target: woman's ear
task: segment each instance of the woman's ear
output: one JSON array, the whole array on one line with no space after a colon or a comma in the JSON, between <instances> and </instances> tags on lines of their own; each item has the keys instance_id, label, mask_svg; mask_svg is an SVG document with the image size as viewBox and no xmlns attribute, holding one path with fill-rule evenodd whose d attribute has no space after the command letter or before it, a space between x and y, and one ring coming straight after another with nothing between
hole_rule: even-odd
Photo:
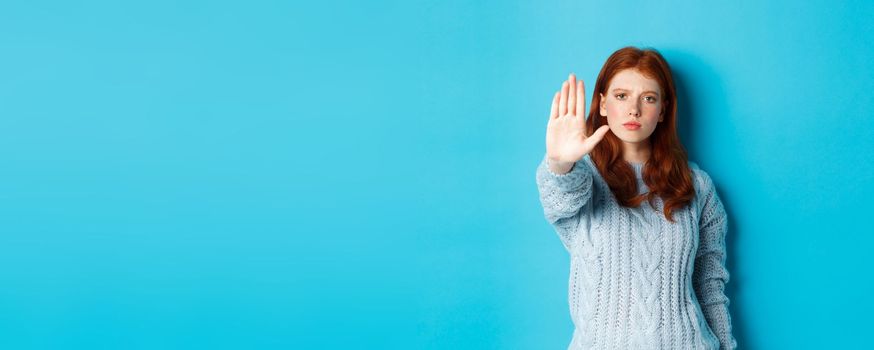
<instances>
[{"instance_id":1,"label":"woman's ear","mask_svg":"<svg viewBox=\"0 0 874 350\"><path fill-rule=\"evenodd\" d=\"M599 104L600 114L602 117L606 117L607 114L606 109L606 104L604 96L602 93L599 93L600 98L599 99Z\"/></svg>"},{"instance_id":2,"label":"woman's ear","mask_svg":"<svg viewBox=\"0 0 874 350\"><path fill-rule=\"evenodd\" d=\"M659 115L659 122L663 122L664 118L664 114L667 108L667 105L664 105Z\"/></svg>"}]
</instances>

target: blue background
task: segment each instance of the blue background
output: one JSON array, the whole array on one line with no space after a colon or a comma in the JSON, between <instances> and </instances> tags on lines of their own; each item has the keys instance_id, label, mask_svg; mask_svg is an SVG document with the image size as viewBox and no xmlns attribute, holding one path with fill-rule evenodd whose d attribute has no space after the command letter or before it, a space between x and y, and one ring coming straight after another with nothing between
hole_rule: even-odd
<instances>
[{"instance_id":1,"label":"blue background","mask_svg":"<svg viewBox=\"0 0 874 350\"><path fill-rule=\"evenodd\" d=\"M688 2L397 1L393 2L179 1L87 2L0 4L0 349L264 349L562 349L570 342L572 328L567 307L568 256L543 216L533 175L545 151L545 128L552 95L571 71L590 86L608 55L625 44L658 48L673 66L679 90L681 135L692 159L711 174L730 215L728 292L737 339L745 349L857 348L869 343L874 290L871 217L874 83L872 1L742 2L711 4Z\"/></svg>"}]
</instances>

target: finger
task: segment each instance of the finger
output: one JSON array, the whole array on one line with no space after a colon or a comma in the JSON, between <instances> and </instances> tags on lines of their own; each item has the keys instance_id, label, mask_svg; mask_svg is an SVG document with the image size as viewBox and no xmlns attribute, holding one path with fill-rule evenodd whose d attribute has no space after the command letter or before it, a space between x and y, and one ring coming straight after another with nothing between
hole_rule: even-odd
<instances>
[{"instance_id":1,"label":"finger","mask_svg":"<svg viewBox=\"0 0 874 350\"><path fill-rule=\"evenodd\" d=\"M586 105L585 96L585 88L584 84L581 79L578 83L577 93L576 112L577 116L584 116L585 110L585 103Z\"/></svg>"},{"instance_id":2,"label":"finger","mask_svg":"<svg viewBox=\"0 0 874 350\"><path fill-rule=\"evenodd\" d=\"M562 86L560 101L559 106L559 114L562 116L567 114L567 105L568 85L567 81L565 81Z\"/></svg>"},{"instance_id":3,"label":"finger","mask_svg":"<svg viewBox=\"0 0 874 350\"><path fill-rule=\"evenodd\" d=\"M571 73L568 80L569 87L568 102L568 112L572 114L575 112L576 108L575 109L576 97L576 81L575 76Z\"/></svg>"},{"instance_id":4,"label":"finger","mask_svg":"<svg viewBox=\"0 0 874 350\"><path fill-rule=\"evenodd\" d=\"M553 99L552 103L551 108L550 118L553 119L557 118L559 114L558 109L560 94L559 92L556 92Z\"/></svg>"},{"instance_id":5,"label":"finger","mask_svg":"<svg viewBox=\"0 0 874 350\"><path fill-rule=\"evenodd\" d=\"M604 137L606 133L610 130L608 125L603 125L598 129L588 138L587 138L586 142L591 142L593 146L600 142Z\"/></svg>"}]
</instances>

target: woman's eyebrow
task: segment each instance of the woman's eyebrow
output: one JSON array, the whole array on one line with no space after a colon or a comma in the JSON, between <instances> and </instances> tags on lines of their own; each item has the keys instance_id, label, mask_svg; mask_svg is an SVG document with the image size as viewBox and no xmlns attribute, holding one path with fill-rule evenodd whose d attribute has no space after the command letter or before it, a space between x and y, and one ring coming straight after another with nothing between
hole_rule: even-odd
<instances>
[{"instance_id":1,"label":"woman's eyebrow","mask_svg":"<svg viewBox=\"0 0 874 350\"><path fill-rule=\"evenodd\" d=\"M626 89L620 88L615 88L614 87L613 92L622 91L631 91ZM656 91L648 90L643 92L644 93L653 93L657 95L659 95Z\"/></svg>"}]
</instances>

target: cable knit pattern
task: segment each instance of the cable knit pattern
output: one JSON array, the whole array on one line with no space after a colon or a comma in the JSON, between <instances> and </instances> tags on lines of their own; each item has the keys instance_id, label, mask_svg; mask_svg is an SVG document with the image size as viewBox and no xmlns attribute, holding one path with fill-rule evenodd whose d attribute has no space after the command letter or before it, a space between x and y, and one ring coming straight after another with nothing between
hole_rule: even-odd
<instances>
[{"instance_id":1,"label":"cable knit pattern","mask_svg":"<svg viewBox=\"0 0 874 350\"><path fill-rule=\"evenodd\" d=\"M725 265L726 254L725 239L727 228L726 214L710 177L693 162L688 162L693 173L696 196L691 205L674 212L675 223L668 222L662 213L663 202L658 198L652 207L647 201L637 208L627 208L620 206L587 154L567 174L559 175L550 171L545 155L537 169L536 178L545 217L554 228L570 257L571 266L568 287L568 300L575 329L568 349L736 349L737 343L731 332L731 318L728 310L729 300L724 293L724 286L730 279ZM641 193L649 191L642 179L643 164L632 163Z\"/></svg>"}]
</instances>

